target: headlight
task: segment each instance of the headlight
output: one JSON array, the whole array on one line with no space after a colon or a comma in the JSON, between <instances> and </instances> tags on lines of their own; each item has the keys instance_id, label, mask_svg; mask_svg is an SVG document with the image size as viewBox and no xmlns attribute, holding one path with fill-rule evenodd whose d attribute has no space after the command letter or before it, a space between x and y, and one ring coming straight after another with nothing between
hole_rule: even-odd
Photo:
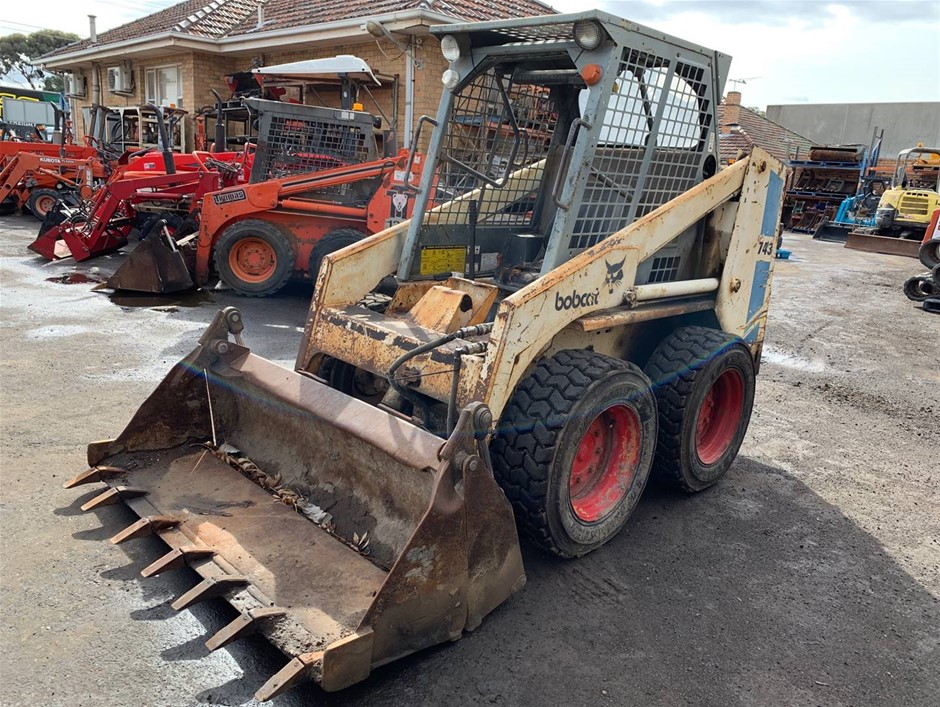
<instances>
[{"instance_id":1,"label":"headlight","mask_svg":"<svg viewBox=\"0 0 940 707\"><path fill-rule=\"evenodd\" d=\"M591 51L597 48L602 42L604 38L604 33L600 25L596 21L590 20L582 20L574 23L573 33L576 43L585 50Z\"/></svg>"},{"instance_id":2,"label":"headlight","mask_svg":"<svg viewBox=\"0 0 940 707\"><path fill-rule=\"evenodd\" d=\"M441 48L443 56L447 61L452 63L458 60L461 56L461 52L459 44L456 38L452 35L444 35L441 40Z\"/></svg>"},{"instance_id":3,"label":"headlight","mask_svg":"<svg viewBox=\"0 0 940 707\"><path fill-rule=\"evenodd\" d=\"M459 73L451 69L447 69L442 76L442 81L445 87L449 89L455 88L459 82L460 78Z\"/></svg>"}]
</instances>

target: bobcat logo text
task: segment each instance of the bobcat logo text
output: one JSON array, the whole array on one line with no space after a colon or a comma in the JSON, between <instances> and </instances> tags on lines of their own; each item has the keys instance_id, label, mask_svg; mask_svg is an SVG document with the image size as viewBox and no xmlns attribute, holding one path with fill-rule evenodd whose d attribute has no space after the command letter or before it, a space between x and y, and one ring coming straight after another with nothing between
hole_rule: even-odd
<instances>
[{"instance_id":1,"label":"bobcat logo text","mask_svg":"<svg viewBox=\"0 0 940 707\"><path fill-rule=\"evenodd\" d=\"M598 304L599 290L586 293L579 293L576 289L572 293L563 297L560 293L556 293L555 302L555 307L556 311L560 311L590 306L595 306Z\"/></svg>"}]
</instances>

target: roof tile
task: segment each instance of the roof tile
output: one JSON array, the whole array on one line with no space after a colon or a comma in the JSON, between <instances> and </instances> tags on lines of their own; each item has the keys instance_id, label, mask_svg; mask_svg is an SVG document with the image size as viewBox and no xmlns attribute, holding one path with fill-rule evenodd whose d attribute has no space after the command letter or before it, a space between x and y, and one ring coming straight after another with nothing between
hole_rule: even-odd
<instances>
[{"instance_id":1,"label":"roof tile","mask_svg":"<svg viewBox=\"0 0 940 707\"><path fill-rule=\"evenodd\" d=\"M408 9L423 9L463 20L478 21L551 14L557 11L538 0L267 0L264 5L264 24L261 31L296 28L360 17L365 18ZM257 18L258 0L186 0L170 7L113 29L99 33L95 46L86 38L51 52L42 58L47 58L122 41L141 39L170 31L193 36L214 39L258 33Z\"/></svg>"},{"instance_id":2,"label":"roof tile","mask_svg":"<svg viewBox=\"0 0 940 707\"><path fill-rule=\"evenodd\" d=\"M729 158L734 159L740 149L750 150L752 146L757 145L782 161L793 159L798 147L800 156L807 156L814 142L741 105L737 125L738 130L732 129L719 137L719 149L720 161L724 164ZM723 125L726 105L722 104L718 108L719 125Z\"/></svg>"}]
</instances>

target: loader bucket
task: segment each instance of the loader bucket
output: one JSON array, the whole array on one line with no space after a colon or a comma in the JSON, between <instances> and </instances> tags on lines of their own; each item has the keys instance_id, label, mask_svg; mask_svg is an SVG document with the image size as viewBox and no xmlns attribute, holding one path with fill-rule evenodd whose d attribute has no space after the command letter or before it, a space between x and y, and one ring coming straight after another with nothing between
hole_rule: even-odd
<instances>
[{"instance_id":1,"label":"loader bucket","mask_svg":"<svg viewBox=\"0 0 940 707\"><path fill-rule=\"evenodd\" d=\"M117 439L88 445L89 469L65 484L69 487L92 481L104 481L109 488L83 506L83 510L123 500L141 519L111 539L115 543L155 532L171 550L141 572L145 577L189 565L203 580L172 603L179 610L208 597L223 597L239 611L238 618L206 641L212 651L249 632L259 631L289 657L288 664L259 689L256 697L267 701L303 680L316 680L325 690L338 690L366 678L374 667L429 646L458 638L525 583L513 514L492 473L484 438L493 418L480 402L464 408L454 433L446 441L402 419L331 388L315 378L279 367L227 339L227 327L240 340L240 314L232 307L218 314L194 351L170 371Z\"/></svg>"},{"instance_id":2,"label":"loader bucket","mask_svg":"<svg viewBox=\"0 0 940 707\"><path fill-rule=\"evenodd\" d=\"M172 237L158 229L139 243L105 284L112 289L155 293L171 293L194 288L194 283L181 253Z\"/></svg>"}]
</instances>

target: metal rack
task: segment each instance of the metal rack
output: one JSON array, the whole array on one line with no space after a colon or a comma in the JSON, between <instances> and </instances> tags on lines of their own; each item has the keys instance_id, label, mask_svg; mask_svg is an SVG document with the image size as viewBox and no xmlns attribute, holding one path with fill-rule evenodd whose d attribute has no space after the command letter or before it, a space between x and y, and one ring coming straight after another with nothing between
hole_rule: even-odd
<instances>
[{"instance_id":1,"label":"metal rack","mask_svg":"<svg viewBox=\"0 0 940 707\"><path fill-rule=\"evenodd\" d=\"M118 106L107 108L105 140L121 151L158 147L157 117L150 110L143 106ZM187 152L189 140L189 127L184 117L188 113L182 109L163 108L168 121L178 115L178 120L173 120L174 126L170 138L170 149L177 152ZM86 106L83 110L86 126L90 121L90 110Z\"/></svg>"}]
</instances>

